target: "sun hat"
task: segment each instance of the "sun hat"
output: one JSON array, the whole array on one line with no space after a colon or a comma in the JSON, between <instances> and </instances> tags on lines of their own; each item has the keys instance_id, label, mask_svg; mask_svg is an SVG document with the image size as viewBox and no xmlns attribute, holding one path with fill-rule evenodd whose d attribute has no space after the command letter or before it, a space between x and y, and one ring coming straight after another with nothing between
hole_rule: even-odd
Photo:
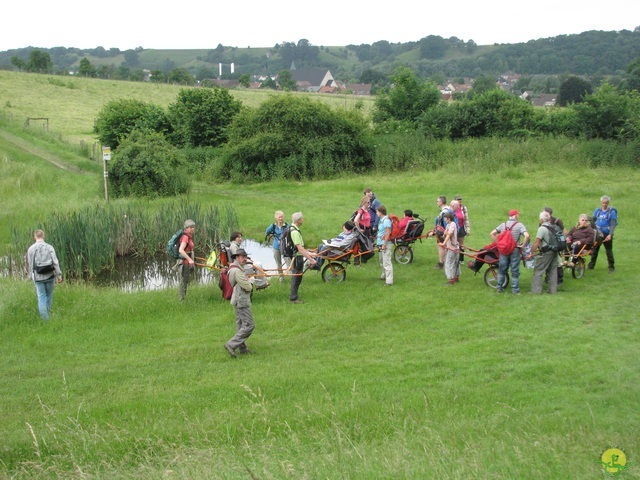
<instances>
[{"instance_id":1,"label":"sun hat","mask_svg":"<svg viewBox=\"0 0 640 480\"><path fill-rule=\"evenodd\" d=\"M196 225L195 221L189 219L184 222L184 227L185 229L191 227L195 227Z\"/></svg>"},{"instance_id":2,"label":"sun hat","mask_svg":"<svg viewBox=\"0 0 640 480\"><path fill-rule=\"evenodd\" d=\"M244 256L248 256L247 252L244 249L240 248L233 254L232 253L232 258L234 258L240 255Z\"/></svg>"}]
</instances>

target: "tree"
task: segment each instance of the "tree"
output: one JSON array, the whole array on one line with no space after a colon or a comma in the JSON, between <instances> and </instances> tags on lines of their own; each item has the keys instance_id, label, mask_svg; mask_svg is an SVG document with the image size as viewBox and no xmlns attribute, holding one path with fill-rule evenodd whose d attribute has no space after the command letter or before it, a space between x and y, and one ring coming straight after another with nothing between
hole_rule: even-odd
<instances>
[{"instance_id":1,"label":"tree","mask_svg":"<svg viewBox=\"0 0 640 480\"><path fill-rule=\"evenodd\" d=\"M27 70L31 72L42 73L51 73L53 66L49 52L43 52L37 49L35 49L30 52L29 57L29 61L27 65Z\"/></svg>"},{"instance_id":2,"label":"tree","mask_svg":"<svg viewBox=\"0 0 640 480\"><path fill-rule=\"evenodd\" d=\"M628 65L626 71L627 75L626 82L626 90L631 91L635 90L640 92L640 57L636 59Z\"/></svg>"},{"instance_id":3,"label":"tree","mask_svg":"<svg viewBox=\"0 0 640 480\"><path fill-rule=\"evenodd\" d=\"M472 86L472 90L469 95L472 96L479 95L491 90L497 89L499 88L494 77L487 75L483 75L475 79Z\"/></svg>"},{"instance_id":4,"label":"tree","mask_svg":"<svg viewBox=\"0 0 640 480\"><path fill-rule=\"evenodd\" d=\"M169 117L174 131L173 138L174 145L195 147L206 146L219 146L227 141L226 128L241 109L242 103L234 98L226 89L215 88L211 89L205 88L187 90L183 89L179 92L177 101L169 106Z\"/></svg>"},{"instance_id":5,"label":"tree","mask_svg":"<svg viewBox=\"0 0 640 480\"><path fill-rule=\"evenodd\" d=\"M18 68L18 70L24 70L28 67L25 61L16 56L12 56L10 62L11 60L11 64Z\"/></svg>"},{"instance_id":6,"label":"tree","mask_svg":"<svg viewBox=\"0 0 640 480\"><path fill-rule=\"evenodd\" d=\"M162 133L170 133L170 125L164 110L159 106L132 99L122 99L108 102L99 112L94 125L94 131L97 135L102 145L110 146L113 150L117 149L121 140L135 130L149 130Z\"/></svg>"},{"instance_id":7,"label":"tree","mask_svg":"<svg viewBox=\"0 0 640 480\"><path fill-rule=\"evenodd\" d=\"M79 69L78 71L79 75L86 77L94 77L98 75L96 69L90 61L84 56L80 61L79 65Z\"/></svg>"},{"instance_id":8,"label":"tree","mask_svg":"<svg viewBox=\"0 0 640 480\"><path fill-rule=\"evenodd\" d=\"M295 81L292 77L290 70L283 70L278 73L278 83L281 89L285 91L295 91L297 86Z\"/></svg>"},{"instance_id":9,"label":"tree","mask_svg":"<svg viewBox=\"0 0 640 480\"><path fill-rule=\"evenodd\" d=\"M589 139L596 138L611 140L637 136L638 112L640 113L638 95L619 93L609 83L604 83L592 94L587 94L582 103L574 104L569 107L577 113L584 136Z\"/></svg>"},{"instance_id":10,"label":"tree","mask_svg":"<svg viewBox=\"0 0 640 480\"><path fill-rule=\"evenodd\" d=\"M127 66L131 68L138 66L139 62L139 57L137 52L133 50L126 50L124 54L124 61Z\"/></svg>"},{"instance_id":11,"label":"tree","mask_svg":"<svg viewBox=\"0 0 640 480\"><path fill-rule=\"evenodd\" d=\"M445 39L439 36L434 35L430 35L419 40L420 54L420 58L425 59L438 59L443 57L447 49L447 43Z\"/></svg>"},{"instance_id":12,"label":"tree","mask_svg":"<svg viewBox=\"0 0 640 480\"><path fill-rule=\"evenodd\" d=\"M193 85L195 82L195 78L186 69L182 68L174 68L167 77L168 82L173 84L186 85Z\"/></svg>"},{"instance_id":13,"label":"tree","mask_svg":"<svg viewBox=\"0 0 640 480\"><path fill-rule=\"evenodd\" d=\"M392 78L393 85L386 94L379 94L376 98L374 106L373 117L374 122L380 123L391 120L414 122L425 112L437 104L442 95L435 85L428 83L409 68L401 67Z\"/></svg>"},{"instance_id":14,"label":"tree","mask_svg":"<svg viewBox=\"0 0 640 480\"><path fill-rule=\"evenodd\" d=\"M239 84L245 88L248 88L250 85L250 75L246 73L240 76L238 80Z\"/></svg>"},{"instance_id":15,"label":"tree","mask_svg":"<svg viewBox=\"0 0 640 480\"><path fill-rule=\"evenodd\" d=\"M129 137L124 138L109 164L109 181L114 195L119 197L132 196L152 197L177 195L188 193L190 185L185 157L178 149L170 144L163 135L153 132L133 131Z\"/></svg>"},{"instance_id":16,"label":"tree","mask_svg":"<svg viewBox=\"0 0 640 480\"><path fill-rule=\"evenodd\" d=\"M271 89L275 90L277 89L277 85L275 81L271 77L267 77L262 83L260 87L262 89Z\"/></svg>"},{"instance_id":17,"label":"tree","mask_svg":"<svg viewBox=\"0 0 640 480\"><path fill-rule=\"evenodd\" d=\"M557 103L560 106L566 106L572 103L579 103L583 101L584 97L592 92L591 84L585 80L575 76L571 76L560 85Z\"/></svg>"}]
</instances>

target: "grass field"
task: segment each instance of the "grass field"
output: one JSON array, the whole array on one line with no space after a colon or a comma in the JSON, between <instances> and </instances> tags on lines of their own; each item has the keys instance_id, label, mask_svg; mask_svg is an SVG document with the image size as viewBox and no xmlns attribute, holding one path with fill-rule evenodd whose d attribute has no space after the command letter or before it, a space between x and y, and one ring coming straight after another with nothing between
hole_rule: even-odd
<instances>
[{"instance_id":1,"label":"grass field","mask_svg":"<svg viewBox=\"0 0 640 480\"><path fill-rule=\"evenodd\" d=\"M300 291L305 305L289 304L287 282L253 294L256 329L248 344L256 354L232 360L221 347L234 332L233 311L215 284L190 288L186 302L178 303L176 290L131 293L65 282L56 288L52 321L45 325L38 318L33 284L26 280L0 278L0 478L190 479L283 478L583 479L605 477L599 457L612 446L624 450L629 466L618 478L640 478L640 374L638 367L640 337L636 299L640 269L631 250L640 230L635 210L640 173L630 169L576 169L558 160L553 166L524 164L489 173L457 162L448 170L374 173L326 181L239 185L198 183L189 200L218 205L233 204L246 237L261 238L276 209L306 214L302 231L308 246L335 235L355 208L363 188L370 186L394 214L408 207L428 218L436 216L435 196L463 194L473 222L468 244L477 248L489 242L488 233L516 207L529 230L534 232L539 210L547 204L570 226L580 213L592 211L602 194L609 194L622 219L615 238L616 274L607 274L605 257L579 281L567 275L558 295L497 295L466 268L457 286L445 289L443 273L433 269L437 256L432 239L415 245L415 263L395 266L395 287L383 288L375 260L359 268L350 265L344 284L324 284L315 272L306 273ZM57 146L8 128L0 130L0 237L6 249L11 227L30 229L54 210L70 211L102 201L100 167ZM525 292L530 288L531 270L522 270L521 287ZM162 209L161 200L148 204ZM30 142L29 149L14 138ZM54 166L52 159L71 168Z\"/></svg>"}]
</instances>

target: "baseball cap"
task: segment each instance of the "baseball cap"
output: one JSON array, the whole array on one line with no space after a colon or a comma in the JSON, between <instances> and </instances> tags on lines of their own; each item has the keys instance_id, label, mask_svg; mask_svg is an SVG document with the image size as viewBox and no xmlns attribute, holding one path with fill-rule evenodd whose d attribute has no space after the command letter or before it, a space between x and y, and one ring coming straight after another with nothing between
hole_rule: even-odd
<instances>
[{"instance_id":1,"label":"baseball cap","mask_svg":"<svg viewBox=\"0 0 640 480\"><path fill-rule=\"evenodd\" d=\"M514 209L510 210L508 215L511 216L515 216L520 214L520 212Z\"/></svg>"}]
</instances>

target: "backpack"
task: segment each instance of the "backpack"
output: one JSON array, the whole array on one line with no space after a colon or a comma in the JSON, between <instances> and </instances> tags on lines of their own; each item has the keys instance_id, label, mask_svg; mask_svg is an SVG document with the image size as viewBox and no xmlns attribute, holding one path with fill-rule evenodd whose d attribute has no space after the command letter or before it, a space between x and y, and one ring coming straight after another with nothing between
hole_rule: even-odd
<instances>
[{"instance_id":1,"label":"backpack","mask_svg":"<svg viewBox=\"0 0 640 480\"><path fill-rule=\"evenodd\" d=\"M296 250L296 248L291 238L291 231L295 229L299 231L294 225L290 225L285 228L282 233L280 237L280 251L282 256L290 258L294 257Z\"/></svg>"},{"instance_id":2,"label":"backpack","mask_svg":"<svg viewBox=\"0 0 640 480\"><path fill-rule=\"evenodd\" d=\"M517 243L514 239L511 233L512 229L519 223L517 221L512 224L510 228L505 225L505 229L499 234L496 241L497 247L498 252L502 255L509 255L513 252L516 247Z\"/></svg>"},{"instance_id":3,"label":"backpack","mask_svg":"<svg viewBox=\"0 0 640 480\"><path fill-rule=\"evenodd\" d=\"M238 268L237 266L232 264L229 268L224 270L220 272L219 286L222 292L222 298L228 301L231 299L233 292L233 287L230 282L229 277L229 270L232 268Z\"/></svg>"},{"instance_id":4,"label":"backpack","mask_svg":"<svg viewBox=\"0 0 640 480\"><path fill-rule=\"evenodd\" d=\"M388 216L391 221L392 227L391 225L390 240L391 240L395 239L400 236L400 231L399 224L400 220L398 216L393 214L391 214Z\"/></svg>"},{"instance_id":5,"label":"backpack","mask_svg":"<svg viewBox=\"0 0 640 480\"><path fill-rule=\"evenodd\" d=\"M551 233L549 242L541 248L541 252L545 253L551 251L558 253L564 251L566 246L566 238L561 228L554 224L544 225Z\"/></svg>"},{"instance_id":6,"label":"backpack","mask_svg":"<svg viewBox=\"0 0 640 480\"><path fill-rule=\"evenodd\" d=\"M179 252L179 247L180 239L184 233L184 230L180 229L170 238L166 245L166 249L169 256L175 259L181 259L181 256Z\"/></svg>"},{"instance_id":7,"label":"backpack","mask_svg":"<svg viewBox=\"0 0 640 480\"><path fill-rule=\"evenodd\" d=\"M34 256L34 269L36 273L40 274L44 274L52 272L56 269L53 264L53 258L49 249L44 244L35 249Z\"/></svg>"}]
</instances>

